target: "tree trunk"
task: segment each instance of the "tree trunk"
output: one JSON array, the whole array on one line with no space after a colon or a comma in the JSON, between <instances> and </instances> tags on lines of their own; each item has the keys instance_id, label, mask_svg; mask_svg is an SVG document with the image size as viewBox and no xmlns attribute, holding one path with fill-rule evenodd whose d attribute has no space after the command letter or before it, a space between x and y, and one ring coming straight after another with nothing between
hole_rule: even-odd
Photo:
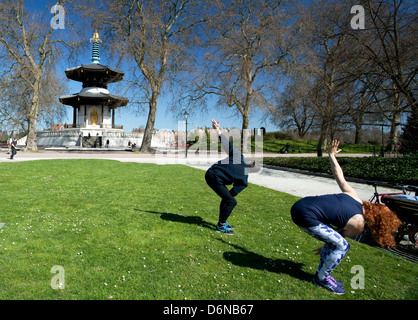
<instances>
[{"instance_id":1,"label":"tree trunk","mask_svg":"<svg viewBox=\"0 0 418 320\"><path fill-rule=\"evenodd\" d=\"M397 112L393 114L391 124L391 128L386 148L386 152L392 153L395 151L398 141L400 125L400 114L401 113Z\"/></svg>"},{"instance_id":2,"label":"tree trunk","mask_svg":"<svg viewBox=\"0 0 418 320\"><path fill-rule=\"evenodd\" d=\"M386 148L386 152L387 152L391 153L395 151L397 145L399 133L400 119L401 108L400 107L400 95L398 90L397 89L396 85L394 85L395 92L394 92L392 109L391 124L391 128Z\"/></svg>"},{"instance_id":3,"label":"tree trunk","mask_svg":"<svg viewBox=\"0 0 418 320\"><path fill-rule=\"evenodd\" d=\"M317 146L317 156L321 158L324 151L325 153L328 140L329 132L330 131L329 122L327 119L323 119L322 121L320 135L319 140Z\"/></svg>"},{"instance_id":4,"label":"tree trunk","mask_svg":"<svg viewBox=\"0 0 418 320\"><path fill-rule=\"evenodd\" d=\"M362 134L363 130L362 130L364 119L364 114L363 101L361 104L361 108L362 109L353 111L356 113L352 118L354 122L355 128L355 139L354 144L360 144L362 139Z\"/></svg>"},{"instance_id":5,"label":"tree trunk","mask_svg":"<svg viewBox=\"0 0 418 320\"><path fill-rule=\"evenodd\" d=\"M33 117L31 117L28 122L28 133L26 143L26 147L25 145L24 151L37 151L37 119Z\"/></svg>"},{"instance_id":6,"label":"tree trunk","mask_svg":"<svg viewBox=\"0 0 418 320\"><path fill-rule=\"evenodd\" d=\"M245 108L243 113L242 114L243 119L242 126L242 134L241 147L242 153L247 153L248 151L248 135L245 133L248 133L249 119L249 109L247 108ZM251 135L250 138L251 140Z\"/></svg>"},{"instance_id":7,"label":"tree trunk","mask_svg":"<svg viewBox=\"0 0 418 320\"><path fill-rule=\"evenodd\" d=\"M362 133L362 124L360 123L356 123L355 126L355 137L354 144L359 144L361 143Z\"/></svg>"},{"instance_id":8,"label":"tree trunk","mask_svg":"<svg viewBox=\"0 0 418 320\"><path fill-rule=\"evenodd\" d=\"M24 151L38 151L37 144L37 122L39 111L39 95L41 87L41 80L39 76L39 80L35 80L33 95L31 102L31 107L29 111L28 117L28 131L26 145Z\"/></svg>"},{"instance_id":9,"label":"tree trunk","mask_svg":"<svg viewBox=\"0 0 418 320\"><path fill-rule=\"evenodd\" d=\"M242 115L243 120L242 125L242 130L241 149L242 153L244 153L248 152L248 150L247 135L243 133L248 129L249 123L249 117L250 107L252 102L253 96L253 86L252 88L253 80L253 71L251 67L251 62L253 61L245 61L245 65L247 66L246 77L246 96L245 101L243 106Z\"/></svg>"},{"instance_id":10,"label":"tree trunk","mask_svg":"<svg viewBox=\"0 0 418 320\"><path fill-rule=\"evenodd\" d=\"M151 145L154 127L156 117L157 107L158 94L154 93L153 94L150 101L149 102L149 111L145 130L141 146L140 151L144 153L151 152Z\"/></svg>"}]
</instances>

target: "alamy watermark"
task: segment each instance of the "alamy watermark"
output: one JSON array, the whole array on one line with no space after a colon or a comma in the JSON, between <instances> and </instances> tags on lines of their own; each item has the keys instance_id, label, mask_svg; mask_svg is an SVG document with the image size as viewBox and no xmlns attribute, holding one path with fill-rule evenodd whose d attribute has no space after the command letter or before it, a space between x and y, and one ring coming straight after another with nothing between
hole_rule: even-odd
<instances>
[{"instance_id":1,"label":"alamy watermark","mask_svg":"<svg viewBox=\"0 0 418 320\"><path fill-rule=\"evenodd\" d=\"M186 138L185 121L178 121L178 130L174 131L169 129L161 129L153 135L153 142L152 146L155 152L154 156L163 162L170 163L175 159L180 160L186 158L186 162L202 162L213 161L214 158L225 157L229 152L222 147L219 151L219 136L215 130L211 128L197 128L187 131L187 140ZM246 129L240 130L235 128L229 130L225 129L221 129L222 135L228 140L232 142L234 149L233 160L235 164L239 163L241 160L240 154L242 153L246 157L256 158L261 163L263 156L263 131L260 129ZM229 145L224 142L222 145Z\"/></svg>"},{"instance_id":2,"label":"alamy watermark","mask_svg":"<svg viewBox=\"0 0 418 320\"><path fill-rule=\"evenodd\" d=\"M51 20L50 23L52 29L65 29L65 10L63 6L57 4L53 6L52 6L50 10L50 13L54 14L54 15Z\"/></svg>"},{"instance_id":3,"label":"alamy watermark","mask_svg":"<svg viewBox=\"0 0 418 320\"><path fill-rule=\"evenodd\" d=\"M350 282L352 289L365 289L365 272L363 267L359 265L356 265L351 268L351 273L356 275L352 276L351 283Z\"/></svg>"},{"instance_id":4,"label":"alamy watermark","mask_svg":"<svg viewBox=\"0 0 418 320\"><path fill-rule=\"evenodd\" d=\"M51 280L50 284L52 289L56 290L60 289L61 290L65 289L65 271L63 266L59 265L55 265L51 268L50 272L54 275Z\"/></svg>"},{"instance_id":5,"label":"alamy watermark","mask_svg":"<svg viewBox=\"0 0 418 320\"><path fill-rule=\"evenodd\" d=\"M351 28L355 30L360 29L365 29L365 11L363 6L361 5L355 5L351 7L351 14L355 14L352 18L350 22Z\"/></svg>"},{"instance_id":6,"label":"alamy watermark","mask_svg":"<svg viewBox=\"0 0 418 320\"><path fill-rule=\"evenodd\" d=\"M59 265L54 265L50 271L54 275L51 279L50 285L52 289L57 290L65 290L65 271L63 266ZM354 265L351 269L351 273L355 275L351 279L350 284L352 289L365 289L365 273L364 268L360 265Z\"/></svg>"}]
</instances>

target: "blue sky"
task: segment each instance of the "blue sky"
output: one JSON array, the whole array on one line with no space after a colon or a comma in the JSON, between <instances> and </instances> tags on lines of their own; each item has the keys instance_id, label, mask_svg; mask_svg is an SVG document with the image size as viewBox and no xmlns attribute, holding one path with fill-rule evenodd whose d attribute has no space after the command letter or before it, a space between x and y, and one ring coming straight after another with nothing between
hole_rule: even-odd
<instances>
[{"instance_id":1,"label":"blue sky","mask_svg":"<svg viewBox=\"0 0 418 320\"><path fill-rule=\"evenodd\" d=\"M241 129L242 123L241 116L237 115L234 110L227 110L226 107L222 110L212 108L213 111L209 112L194 113L189 116L188 121L188 128L191 129L199 127L211 126L211 119L213 118L220 122L222 127L231 128L236 127ZM139 112L132 106L128 105L125 107L116 108L116 124L123 124L125 132L130 132L134 128L145 127L148 115L144 112ZM178 130L178 121L184 121L184 117L178 117L178 115L169 110L169 105L166 101L168 97L162 96L159 99L155 124L155 129L165 129ZM267 120L263 120L263 111L256 111L250 117L249 129L265 127L267 131L276 131L279 129ZM82 83L70 80L68 83L68 92L61 93L64 95L79 92L82 87ZM62 120L61 123L72 123L72 107L67 106L67 118ZM123 96L123 92L119 92L111 83L108 87L110 93ZM58 70L59 76L65 77L65 67ZM115 67L110 63L105 62L101 55L101 63L110 67ZM89 56L82 64L86 64L90 63ZM122 70L126 74L127 70Z\"/></svg>"},{"instance_id":2,"label":"blue sky","mask_svg":"<svg viewBox=\"0 0 418 320\"><path fill-rule=\"evenodd\" d=\"M236 113L235 109L229 111L226 106L224 109L214 108L216 97L213 97L212 103L208 103L208 109L213 110L209 112L194 113L189 116L188 125L190 129L207 126L211 126L211 119L213 118L220 122L222 127L231 128L235 127L242 128L242 117ZM124 124L124 131L130 132L134 128L145 127L147 119L147 112L138 112L134 106L128 104L127 107L116 108L116 125ZM155 129L166 129L177 130L178 126L178 120L182 121L185 119L169 110L168 96L161 95L159 99L155 124ZM265 127L267 131L275 131L279 129L269 121L264 119L262 110L255 110L250 117L249 129ZM79 92L82 87L82 83L70 80L67 84L68 86L68 92L62 92L63 95ZM88 51L80 54L78 58L82 64L87 64L91 62L91 47ZM110 67L115 68L115 64L107 60L105 55L101 49L100 54L100 63ZM122 89L118 91L118 86L114 84L109 84L108 89L112 94L124 96ZM75 67L78 65L69 65L62 64L57 70L59 77L65 78L65 68L70 67ZM60 122L72 123L72 107L67 106L67 118ZM130 71L122 69L126 74ZM101 46L107 45L103 42ZM86 43L90 40L86 38Z\"/></svg>"},{"instance_id":3,"label":"blue sky","mask_svg":"<svg viewBox=\"0 0 418 320\"><path fill-rule=\"evenodd\" d=\"M233 110L214 108L214 103L208 103L208 109L212 110L210 114L206 112L194 113L189 116L188 123L190 129L198 127L211 126L211 117L220 121L222 127L234 127L241 128L242 124L242 118ZM138 113L132 105L128 104L128 106L116 109L116 124L123 124L125 131L130 132L134 128L145 127L147 119L147 112ZM158 104L155 126L156 129L169 129L176 130L178 127L178 120L185 120L169 110L169 103L167 103L168 96L161 95L159 99ZM91 45L89 45L89 41L93 34L94 30L91 30L91 34L85 40L88 45L88 48L76 54L79 63L69 65L68 62L61 62L56 68L59 77L66 78L65 73L65 68L74 67L81 64L87 64L91 62ZM269 131L275 131L279 129L267 120L263 120L263 111L255 111L250 116L250 121L249 128L257 128L264 127ZM48 1L29 1L27 4L38 11L42 11L47 10L45 17L47 24L54 15L48 11L50 10ZM107 66L119 69L112 61L105 56L103 47L107 44L102 42L100 53L100 63ZM80 82L72 81L67 82L69 92L63 92L62 95L79 92L83 86ZM67 107L67 118L61 119L60 123L72 123L72 107ZM118 86L114 84L110 84L108 88L111 93L123 96L123 90L118 91ZM63 30L55 30L58 36L69 36L69 32L74 32L70 27ZM121 67L121 70L125 72L125 78L130 71ZM212 101L217 101L215 96ZM89 34L88 30L85 31Z\"/></svg>"}]
</instances>

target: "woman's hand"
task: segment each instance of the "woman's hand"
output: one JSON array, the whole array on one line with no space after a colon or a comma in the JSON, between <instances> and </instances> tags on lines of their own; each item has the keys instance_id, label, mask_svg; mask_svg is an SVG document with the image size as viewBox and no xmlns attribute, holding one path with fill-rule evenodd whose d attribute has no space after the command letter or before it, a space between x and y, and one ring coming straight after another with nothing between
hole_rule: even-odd
<instances>
[{"instance_id":1,"label":"woman's hand","mask_svg":"<svg viewBox=\"0 0 418 320\"><path fill-rule=\"evenodd\" d=\"M337 140L333 140L332 139L331 144L329 148L329 155L335 155L342 151L342 149L338 149L338 147L340 143L341 142Z\"/></svg>"},{"instance_id":2,"label":"woman's hand","mask_svg":"<svg viewBox=\"0 0 418 320\"><path fill-rule=\"evenodd\" d=\"M329 149L329 160L330 158L331 169L336 180L342 192L348 194L354 198L361 202L360 198L359 198L357 193L348 183L345 179L343 172L343 171L337 160L336 154L337 154L343 150L338 148L340 141L336 140L332 140Z\"/></svg>"},{"instance_id":3,"label":"woman's hand","mask_svg":"<svg viewBox=\"0 0 418 320\"><path fill-rule=\"evenodd\" d=\"M212 125L213 127L217 132L219 134L221 133L220 128L219 122L217 123L214 119L210 120L212 121Z\"/></svg>"}]
</instances>

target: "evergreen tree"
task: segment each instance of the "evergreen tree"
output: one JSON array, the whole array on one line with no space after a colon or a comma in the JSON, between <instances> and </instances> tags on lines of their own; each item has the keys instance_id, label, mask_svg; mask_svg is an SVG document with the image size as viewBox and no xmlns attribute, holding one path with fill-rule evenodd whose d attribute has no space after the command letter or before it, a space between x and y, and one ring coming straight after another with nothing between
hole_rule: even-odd
<instances>
[{"instance_id":1,"label":"evergreen tree","mask_svg":"<svg viewBox=\"0 0 418 320\"><path fill-rule=\"evenodd\" d=\"M418 112L416 108L414 108L412 114L408 118L407 124L403 130L400 141L400 151L402 154L413 153L418 153Z\"/></svg>"}]
</instances>

